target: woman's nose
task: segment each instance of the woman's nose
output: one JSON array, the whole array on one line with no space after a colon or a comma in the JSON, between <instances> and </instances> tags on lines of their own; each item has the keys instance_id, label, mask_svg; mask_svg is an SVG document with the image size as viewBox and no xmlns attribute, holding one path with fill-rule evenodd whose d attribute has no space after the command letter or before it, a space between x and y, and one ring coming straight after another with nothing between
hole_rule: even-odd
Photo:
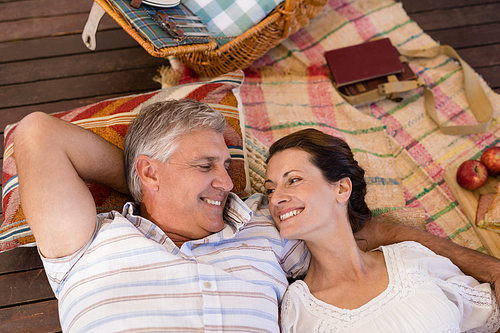
<instances>
[{"instance_id":1,"label":"woman's nose","mask_svg":"<svg viewBox=\"0 0 500 333\"><path fill-rule=\"evenodd\" d=\"M279 187L275 188L273 193L270 199L270 203L274 205L275 206L285 203L290 200L290 198L288 194L282 189L278 186Z\"/></svg>"}]
</instances>

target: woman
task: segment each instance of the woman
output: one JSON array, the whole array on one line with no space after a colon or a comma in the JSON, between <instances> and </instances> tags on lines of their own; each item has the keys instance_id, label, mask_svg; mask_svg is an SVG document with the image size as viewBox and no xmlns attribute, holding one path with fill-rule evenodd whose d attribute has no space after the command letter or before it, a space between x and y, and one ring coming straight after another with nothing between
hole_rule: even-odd
<instances>
[{"instance_id":1,"label":"woman","mask_svg":"<svg viewBox=\"0 0 500 333\"><path fill-rule=\"evenodd\" d=\"M306 129L292 134L277 141L270 147L265 184L271 214L283 238L304 240L311 251L312 257L308 272L304 279L294 282L289 288L283 299L281 307L281 320L282 332L458 332L474 329L483 332L496 332L500 325L500 312L490 285L480 284L473 278L465 275L446 258L438 256L418 243L406 242L381 247L375 251L363 252L357 246L353 233L362 229L371 214L364 200L366 189L363 170L354 159L349 146L342 140L313 129Z\"/></svg>"}]
</instances>

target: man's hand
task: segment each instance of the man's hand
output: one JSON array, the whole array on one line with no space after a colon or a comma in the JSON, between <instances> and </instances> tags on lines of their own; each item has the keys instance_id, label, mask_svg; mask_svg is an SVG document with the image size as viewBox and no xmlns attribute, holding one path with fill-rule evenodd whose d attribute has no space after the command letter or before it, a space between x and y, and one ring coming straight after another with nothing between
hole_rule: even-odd
<instances>
[{"instance_id":1,"label":"man's hand","mask_svg":"<svg viewBox=\"0 0 500 333\"><path fill-rule=\"evenodd\" d=\"M386 245L393 244L399 241L395 241L397 234L398 228L392 228L393 224L384 223L380 215L367 221L363 229L354 234L358 247L364 251L369 251L374 249L382 245Z\"/></svg>"}]
</instances>

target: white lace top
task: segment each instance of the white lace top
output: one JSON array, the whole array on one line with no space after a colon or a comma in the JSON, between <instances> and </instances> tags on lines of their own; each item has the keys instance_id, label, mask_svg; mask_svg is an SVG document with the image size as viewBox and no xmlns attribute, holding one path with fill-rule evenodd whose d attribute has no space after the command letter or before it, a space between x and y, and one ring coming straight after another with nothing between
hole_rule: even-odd
<instances>
[{"instance_id":1,"label":"white lace top","mask_svg":"<svg viewBox=\"0 0 500 333\"><path fill-rule=\"evenodd\" d=\"M496 332L500 327L500 312L490 284L485 283L481 284L471 277L465 275L446 258L437 255L427 248L415 242L404 242L379 248L384 254L389 277L389 284L385 291L360 308L352 310L338 308L316 299L303 281L297 281L290 285L283 299L281 307L281 322L282 332L398 332ZM350 293L346 291L346 298Z\"/></svg>"}]
</instances>

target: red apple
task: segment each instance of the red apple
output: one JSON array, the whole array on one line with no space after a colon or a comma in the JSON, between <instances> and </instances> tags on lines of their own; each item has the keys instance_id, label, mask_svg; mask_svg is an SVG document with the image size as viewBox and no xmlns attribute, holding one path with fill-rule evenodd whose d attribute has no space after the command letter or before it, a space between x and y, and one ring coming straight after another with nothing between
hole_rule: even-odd
<instances>
[{"instance_id":1,"label":"red apple","mask_svg":"<svg viewBox=\"0 0 500 333\"><path fill-rule=\"evenodd\" d=\"M488 172L486 166L481 162L477 160L467 160L462 163L457 170L456 178L459 185L466 189L471 190L477 189L482 186L487 182L488 178Z\"/></svg>"},{"instance_id":2,"label":"red apple","mask_svg":"<svg viewBox=\"0 0 500 333\"><path fill-rule=\"evenodd\" d=\"M482 154L480 159L481 161L486 167L490 176L496 176L500 175L500 147L494 146L493 147L487 148Z\"/></svg>"}]
</instances>

